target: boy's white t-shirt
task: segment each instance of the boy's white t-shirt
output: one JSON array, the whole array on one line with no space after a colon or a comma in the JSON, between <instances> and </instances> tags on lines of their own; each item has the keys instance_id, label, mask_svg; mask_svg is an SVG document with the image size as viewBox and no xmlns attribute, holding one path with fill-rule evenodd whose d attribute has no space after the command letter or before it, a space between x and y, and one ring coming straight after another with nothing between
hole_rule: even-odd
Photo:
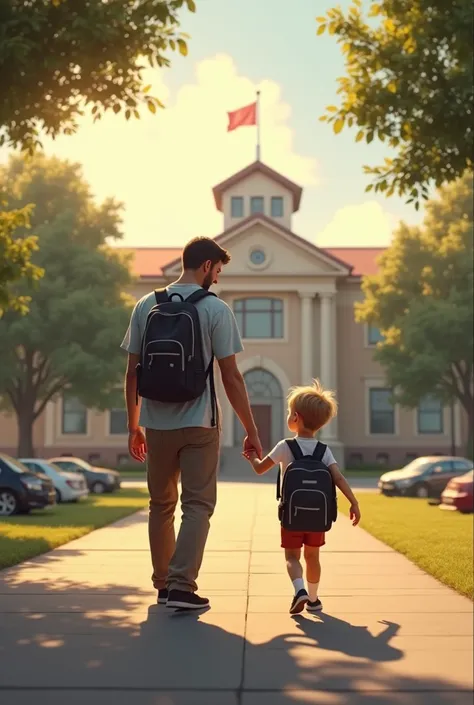
<instances>
[{"instance_id":1,"label":"boy's white t-shirt","mask_svg":"<svg viewBox=\"0 0 474 705\"><path fill-rule=\"evenodd\" d=\"M283 477L287 467L294 459L290 449L285 439L279 441L268 455L276 464L280 464L281 472ZM303 454L304 455L310 455L313 453L318 442L316 438L303 438L296 436L295 439L298 443ZM322 462L327 466L336 463L336 461L329 447L327 447L322 459Z\"/></svg>"}]
</instances>

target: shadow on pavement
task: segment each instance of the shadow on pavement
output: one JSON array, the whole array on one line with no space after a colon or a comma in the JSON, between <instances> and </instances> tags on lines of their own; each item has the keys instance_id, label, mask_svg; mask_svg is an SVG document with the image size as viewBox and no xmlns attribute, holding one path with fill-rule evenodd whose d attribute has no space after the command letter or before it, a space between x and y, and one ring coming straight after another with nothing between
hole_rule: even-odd
<instances>
[{"instance_id":1,"label":"shadow on pavement","mask_svg":"<svg viewBox=\"0 0 474 705\"><path fill-rule=\"evenodd\" d=\"M397 704L397 693L409 693L405 702L411 705L460 705L462 696L448 677L418 678L403 671L404 653L389 643L398 632L398 625L384 621L380 614L381 632L373 637L366 628L352 625L332 615L323 614L320 618L301 616L294 618L298 631L288 615L288 631L262 643L253 643L245 638L245 614L209 611L203 614L174 613L154 603L155 594L140 587L145 566L130 554L130 562L114 564L114 574L123 573L121 580L108 578L111 562L96 573L97 579L84 580L58 572L58 553L42 557L18 569L0 573L0 679L2 700L9 705L26 705L33 698L38 705L112 705L229 705L291 705L316 703L312 696L323 690L321 703L344 705L358 693L370 705L369 692L378 691L376 705ZM36 563L47 578L32 580L29 570ZM86 562L87 556L76 550L75 558ZM76 561L73 570L80 571ZM277 615L283 622L287 616Z\"/></svg>"}]
</instances>

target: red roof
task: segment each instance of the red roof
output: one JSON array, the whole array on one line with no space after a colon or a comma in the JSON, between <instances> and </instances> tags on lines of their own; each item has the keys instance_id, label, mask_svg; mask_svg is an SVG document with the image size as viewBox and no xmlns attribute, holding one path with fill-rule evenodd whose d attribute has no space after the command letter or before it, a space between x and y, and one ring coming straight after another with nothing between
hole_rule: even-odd
<instances>
[{"instance_id":1,"label":"red roof","mask_svg":"<svg viewBox=\"0 0 474 705\"><path fill-rule=\"evenodd\" d=\"M182 248L167 248L139 247L137 248L119 248L123 251L134 253L132 269L135 275L141 277L155 277L163 275L163 268L180 259ZM341 262L354 267L350 275L354 276L371 275L378 272L377 258L387 248L360 248L334 247L332 248L319 248L321 252L325 253Z\"/></svg>"},{"instance_id":2,"label":"red roof","mask_svg":"<svg viewBox=\"0 0 474 705\"><path fill-rule=\"evenodd\" d=\"M182 248L137 247L139 248L120 248L122 251L134 254L132 270L135 275L141 277L154 277L163 275L163 268L172 261L178 259L181 255Z\"/></svg>"},{"instance_id":3,"label":"red roof","mask_svg":"<svg viewBox=\"0 0 474 705\"><path fill-rule=\"evenodd\" d=\"M351 248L343 247L335 247L333 248L322 248L324 251L353 266L352 276L372 275L378 273L378 267L377 260L378 256L384 252L386 248L355 247Z\"/></svg>"}]
</instances>

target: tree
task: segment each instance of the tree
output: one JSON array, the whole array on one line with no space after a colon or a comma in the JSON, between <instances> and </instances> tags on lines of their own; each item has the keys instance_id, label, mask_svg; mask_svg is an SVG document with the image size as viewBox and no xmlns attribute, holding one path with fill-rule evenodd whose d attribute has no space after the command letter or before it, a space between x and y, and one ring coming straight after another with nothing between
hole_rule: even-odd
<instances>
[{"instance_id":1,"label":"tree","mask_svg":"<svg viewBox=\"0 0 474 705\"><path fill-rule=\"evenodd\" d=\"M321 120L331 123L337 134L346 126L358 125L357 142L365 138L368 144L376 137L386 142L395 153L394 158L387 158L382 166L364 168L374 179L367 189L404 196L418 208L420 199L428 197L428 186L433 183L438 187L461 176L467 168L472 170L473 131L472 12L472 0L454 0L444 3L427 0L379 0L371 5L367 21L363 15L360 0L354 0L346 15L339 7L329 10L325 16L316 19L319 23L318 34L335 34L345 56L346 76L339 79L340 106L327 106Z\"/></svg>"},{"instance_id":2,"label":"tree","mask_svg":"<svg viewBox=\"0 0 474 705\"><path fill-rule=\"evenodd\" d=\"M78 0L72 3L64 0L38 0L32 3L24 3L17 0L3 0L0 4L0 127L0 142L31 150L40 144L40 130L54 137L61 133L72 134L77 128L77 119L88 105L98 120L105 111L123 112L126 118L139 117L140 106L147 106L153 113L161 104L158 99L149 95L141 75L146 65L164 67L170 65L167 51L178 49L183 56L187 54L186 35L179 33L178 13L185 4L190 11L195 11L194 0L123 0L116 2Z\"/></svg>"},{"instance_id":3,"label":"tree","mask_svg":"<svg viewBox=\"0 0 474 705\"><path fill-rule=\"evenodd\" d=\"M20 208L26 203L37 203L31 218L40 246L33 254L33 263L44 268L46 274L38 283L31 301L29 315L21 316L17 311L7 311L0 322L0 392L4 406L16 414L19 432L18 456L33 455L32 431L34 422L43 412L47 403L67 390L89 406L103 408L121 376L124 359L118 346L128 322L131 301L123 292L131 280L128 267L121 254L106 244L107 239L120 237L120 205L109 200L100 205L96 205L77 165L37 156L25 161L15 157L0 173L0 186L7 193L13 208ZM24 281L17 285L17 294L29 293L30 286Z\"/></svg>"},{"instance_id":4,"label":"tree","mask_svg":"<svg viewBox=\"0 0 474 705\"><path fill-rule=\"evenodd\" d=\"M30 297L24 295L15 297L12 291L12 284L23 278L31 282L40 278L43 274L43 270L30 262L31 254L37 249L37 239L32 236L21 238L15 237L16 231L20 228L29 228L29 218L31 211L31 207L27 206L21 209L8 212L0 211L0 320L6 309L14 309L22 313L26 312Z\"/></svg>"},{"instance_id":5,"label":"tree","mask_svg":"<svg viewBox=\"0 0 474 705\"><path fill-rule=\"evenodd\" d=\"M365 278L362 287L366 299L356 305L356 320L378 324L384 335L384 340L378 345L373 357L385 368L388 381L395 390L395 396L403 405L413 408L423 396L433 394L446 401L458 399L468 417L469 435L468 448L472 451L474 421L473 340L473 189L472 174L465 174L462 178L441 188L438 199L428 202L422 227L408 227L402 224L395 235L393 243L381 256L379 274Z\"/></svg>"}]
</instances>

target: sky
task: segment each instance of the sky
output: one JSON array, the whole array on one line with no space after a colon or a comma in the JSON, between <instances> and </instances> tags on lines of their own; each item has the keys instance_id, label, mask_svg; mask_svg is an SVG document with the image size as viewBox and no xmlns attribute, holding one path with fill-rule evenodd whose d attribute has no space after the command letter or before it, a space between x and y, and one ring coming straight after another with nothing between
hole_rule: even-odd
<instances>
[{"instance_id":1,"label":"sky","mask_svg":"<svg viewBox=\"0 0 474 705\"><path fill-rule=\"evenodd\" d=\"M126 122L122 115L110 114L94 125L89 116L81 120L78 134L44 141L46 153L82 163L84 175L99 201L111 196L125 204L122 245L178 247L195 235L216 236L222 229L222 214L216 211L212 195L213 186L255 160L256 128L246 127L227 133L227 112L253 102L256 90L261 90L261 160L304 188L300 210L293 219L293 231L320 246L384 246L389 244L393 230L401 219L410 224L418 223L423 215L394 195L389 199L364 191L370 181L363 171L363 164L379 165L387 154L385 145L375 141L370 145L355 142L356 128L334 135L331 127L319 121L326 105L337 104L337 78L344 74L343 58L334 36L316 36L316 18L336 3L347 8L350 0L299 0L292 4L285 0L196 0L197 13L182 13L182 30L190 35L188 57L171 54L171 69L147 69L145 81L153 86L149 92L165 103L166 109Z\"/></svg>"}]
</instances>

